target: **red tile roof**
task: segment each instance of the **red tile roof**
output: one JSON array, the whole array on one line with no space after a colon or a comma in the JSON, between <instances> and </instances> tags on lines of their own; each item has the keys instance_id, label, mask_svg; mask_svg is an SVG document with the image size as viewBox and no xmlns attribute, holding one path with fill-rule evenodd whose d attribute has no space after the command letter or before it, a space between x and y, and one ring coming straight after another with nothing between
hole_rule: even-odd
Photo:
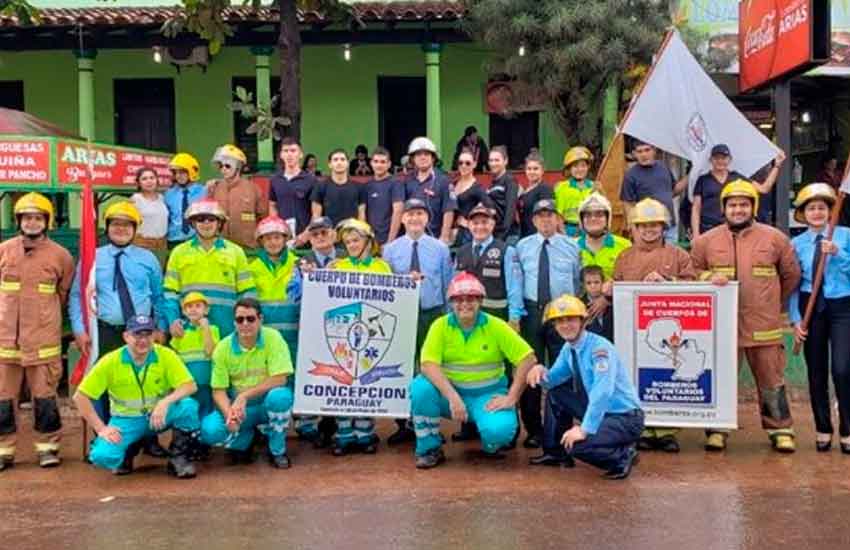
<instances>
[{"instance_id":1,"label":"red tile roof","mask_svg":"<svg viewBox=\"0 0 850 550\"><path fill-rule=\"evenodd\" d=\"M96 7L67 9L59 8L48 8L40 10L43 27L72 26L79 24L92 26L142 26L159 25L182 11L179 7ZM393 1L391 2L360 2L352 5L354 12L363 22L392 22L455 21L463 17L465 10L457 1L429 1L425 2ZM275 23L278 21L278 11L270 8L233 7L224 10L224 19L233 25L243 22ZM315 11L299 13L301 22L306 24L321 23L327 20L323 14ZM19 27L17 18L9 16L0 16L0 27Z\"/></svg>"}]
</instances>

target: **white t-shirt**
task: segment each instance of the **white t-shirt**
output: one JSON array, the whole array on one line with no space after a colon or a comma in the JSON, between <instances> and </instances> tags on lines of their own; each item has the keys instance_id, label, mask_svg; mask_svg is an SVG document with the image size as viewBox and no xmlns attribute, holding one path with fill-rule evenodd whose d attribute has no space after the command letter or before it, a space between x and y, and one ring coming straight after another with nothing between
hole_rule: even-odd
<instances>
[{"instance_id":1,"label":"white t-shirt","mask_svg":"<svg viewBox=\"0 0 850 550\"><path fill-rule=\"evenodd\" d=\"M155 238L157 239L166 237L168 226L168 211L162 195L158 194L156 200L148 200L140 192L132 195L131 200L139 211L142 217L143 222L139 231L139 235L146 238Z\"/></svg>"}]
</instances>

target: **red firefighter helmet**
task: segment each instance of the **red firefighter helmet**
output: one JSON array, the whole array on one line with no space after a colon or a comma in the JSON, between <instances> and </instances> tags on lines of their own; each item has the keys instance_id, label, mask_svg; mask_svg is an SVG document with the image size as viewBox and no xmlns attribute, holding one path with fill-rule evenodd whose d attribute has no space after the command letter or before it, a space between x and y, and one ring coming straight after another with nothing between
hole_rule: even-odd
<instances>
[{"instance_id":1,"label":"red firefighter helmet","mask_svg":"<svg viewBox=\"0 0 850 550\"><path fill-rule=\"evenodd\" d=\"M478 278L467 272L461 272L454 277L451 281L448 288L448 299L451 300L457 297L464 296L473 296L483 298L486 296L485 288Z\"/></svg>"}]
</instances>

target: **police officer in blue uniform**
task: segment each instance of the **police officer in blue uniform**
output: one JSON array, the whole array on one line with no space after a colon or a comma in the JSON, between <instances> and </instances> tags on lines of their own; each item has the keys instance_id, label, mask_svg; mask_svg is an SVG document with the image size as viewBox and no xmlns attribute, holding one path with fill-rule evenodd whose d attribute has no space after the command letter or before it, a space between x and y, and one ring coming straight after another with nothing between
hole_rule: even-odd
<instances>
[{"instance_id":1,"label":"police officer in blue uniform","mask_svg":"<svg viewBox=\"0 0 850 550\"><path fill-rule=\"evenodd\" d=\"M587 312L583 301L571 295L563 295L549 303L544 320L553 322L556 330L566 342L551 369L538 365L529 370L527 381L531 386L541 385L548 390L544 425L543 454L530 459L530 464L573 467L575 458L604 470L603 478L616 480L627 478L637 460L636 444L644 427L644 418L631 377L619 359L615 347L607 340L584 329ZM574 425L573 419L580 419L580 424Z\"/></svg>"}]
</instances>

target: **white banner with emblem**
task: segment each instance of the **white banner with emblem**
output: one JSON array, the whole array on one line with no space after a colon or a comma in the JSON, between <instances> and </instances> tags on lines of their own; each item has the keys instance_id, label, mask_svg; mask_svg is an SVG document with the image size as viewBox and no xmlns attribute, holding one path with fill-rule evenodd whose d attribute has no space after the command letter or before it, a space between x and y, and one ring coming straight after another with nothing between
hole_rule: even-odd
<instances>
[{"instance_id":1,"label":"white banner with emblem","mask_svg":"<svg viewBox=\"0 0 850 550\"><path fill-rule=\"evenodd\" d=\"M299 339L296 371L294 413L308 415L386 417L405 418L409 416L409 385L413 375L420 286L408 276L375 273L317 270L305 275L299 330Z\"/></svg>"},{"instance_id":2,"label":"white banner with emblem","mask_svg":"<svg viewBox=\"0 0 850 550\"><path fill-rule=\"evenodd\" d=\"M734 281L722 287L706 283L646 283L615 283L613 297L616 348L627 369L631 371L648 426L729 429L737 429L737 363L738 284Z\"/></svg>"}]
</instances>

